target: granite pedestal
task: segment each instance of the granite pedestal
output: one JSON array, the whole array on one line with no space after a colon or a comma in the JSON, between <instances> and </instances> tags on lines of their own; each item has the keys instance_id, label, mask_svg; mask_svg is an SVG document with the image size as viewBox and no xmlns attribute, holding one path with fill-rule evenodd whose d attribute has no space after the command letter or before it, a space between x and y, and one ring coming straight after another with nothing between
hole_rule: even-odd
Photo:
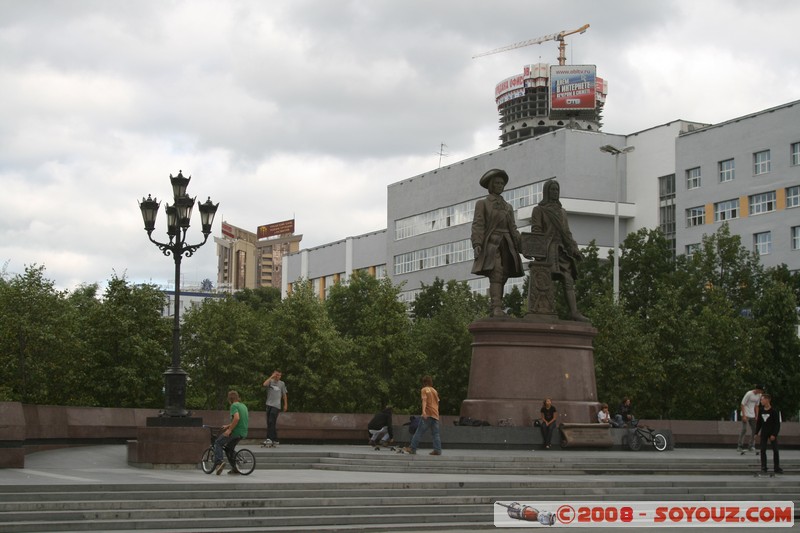
<instances>
[{"instance_id":1,"label":"granite pedestal","mask_svg":"<svg viewBox=\"0 0 800 533\"><path fill-rule=\"evenodd\" d=\"M530 426L538 417L544 398L550 398L557 409L559 422L586 423L595 421L598 408L592 342L597 332L590 324L529 315L528 319L502 318L486 318L472 323L469 329L473 336L473 347L467 398L461 405L461 416L487 421L494 426L508 419L515 426Z\"/></svg>"}]
</instances>

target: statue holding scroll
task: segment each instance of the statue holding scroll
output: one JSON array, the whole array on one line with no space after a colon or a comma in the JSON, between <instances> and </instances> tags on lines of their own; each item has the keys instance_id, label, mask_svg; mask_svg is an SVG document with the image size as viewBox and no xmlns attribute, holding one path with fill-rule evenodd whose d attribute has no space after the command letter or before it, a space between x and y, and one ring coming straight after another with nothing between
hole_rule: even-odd
<instances>
[{"instance_id":1,"label":"statue holding scroll","mask_svg":"<svg viewBox=\"0 0 800 533\"><path fill-rule=\"evenodd\" d=\"M556 180L552 179L546 182L543 189L543 197L541 202L532 209L531 234L525 236L533 239L533 247L540 251L533 257L539 261L544 261L550 273L550 278L560 278L563 282L565 296L572 320L589 322L587 318L578 311L574 287L574 282L578 275L577 262L582 260L582 255L570 231L566 213L560 202L560 186Z\"/></svg>"}]
</instances>

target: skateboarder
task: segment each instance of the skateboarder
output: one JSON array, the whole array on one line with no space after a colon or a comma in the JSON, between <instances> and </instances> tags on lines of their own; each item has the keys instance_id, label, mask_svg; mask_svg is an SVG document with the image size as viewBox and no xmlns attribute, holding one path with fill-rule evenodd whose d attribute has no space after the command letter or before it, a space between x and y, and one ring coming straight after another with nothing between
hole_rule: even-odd
<instances>
[{"instance_id":1,"label":"skateboarder","mask_svg":"<svg viewBox=\"0 0 800 533\"><path fill-rule=\"evenodd\" d=\"M762 475L767 473L767 454L766 449L769 444L772 447L773 455L773 462L774 474L782 474L783 470L780 467L779 460L778 437L780 429L780 414L771 404L771 395L763 393L760 400L761 406L759 411L756 426L756 436L760 436L760 448L761 470Z\"/></svg>"},{"instance_id":2,"label":"skateboarder","mask_svg":"<svg viewBox=\"0 0 800 533\"><path fill-rule=\"evenodd\" d=\"M759 385L755 385L753 389L748 391L744 396L741 402L740 408L741 420L741 429L738 442L737 451L744 454L745 450L745 439L749 427L751 435L749 451L754 452L756 439L755 437L756 429L756 420L760 399L763 392L763 386Z\"/></svg>"},{"instance_id":3,"label":"skateboarder","mask_svg":"<svg viewBox=\"0 0 800 533\"><path fill-rule=\"evenodd\" d=\"M383 409L372 418L368 425L368 431L370 435L369 441L369 445L379 449L378 445L386 446L394 444L392 424L392 405L385 405Z\"/></svg>"}]
</instances>

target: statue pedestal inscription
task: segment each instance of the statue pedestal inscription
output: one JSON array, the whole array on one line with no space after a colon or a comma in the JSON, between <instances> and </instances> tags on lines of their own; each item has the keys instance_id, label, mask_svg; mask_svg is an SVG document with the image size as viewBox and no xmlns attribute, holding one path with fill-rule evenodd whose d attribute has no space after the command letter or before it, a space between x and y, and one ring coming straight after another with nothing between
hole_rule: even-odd
<instances>
[{"instance_id":1,"label":"statue pedestal inscription","mask_svg":"<svg viewBox=\"0 0 800 533\"><path fill-rule=\"evenodd\" d=\"M530 426L539 416L543 400L549 397L557 409L559 423L568 422L582 423L594 421L598 410L592 342L597 332L590 324L559 320L545 316L528 315L525 319L482 319L472 323L469 328L473 336L473 347L467 398L462 404L460 415L487 421L492 425L497 425L499 420L511 418L515 426Z\"/></svg>"}]
</instances>

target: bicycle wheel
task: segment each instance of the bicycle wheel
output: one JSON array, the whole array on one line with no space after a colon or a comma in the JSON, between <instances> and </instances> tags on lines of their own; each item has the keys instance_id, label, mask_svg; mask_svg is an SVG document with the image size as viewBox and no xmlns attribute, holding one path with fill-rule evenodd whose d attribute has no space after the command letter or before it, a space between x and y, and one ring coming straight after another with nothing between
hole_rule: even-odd
<instances>
[{"instance_id":1,"label":"bicycle wheel","mask_svg":"<svg viewBox=\"0 0 800 533\"><path fill-rule=\"evenodd\" d=\"M639 451L642 446L642 442L641 438L638 434L634 432L628 436L628 442L629 448L633 451Z\"/></svg>"},{"instance_id":2,"label":"bicycle wheel","mask_svg":"<svg viewBox=\"0 0 800 533\"><path fill-rule=\"evenodd\" d=\"M202 470L207 474L211 474L214 470L215 459L213 447L208 447L205 451L202 456L201 465Z\"/></svg>"},{"instance_id":3,"label":"bicycle wheel","mask_svg":"<svg viewBox=\"0 0 800 533\"><path fill-rule=\"evenodd\" d=\"M668 443L667 438L661 433L655 433L654 436L653 444L657 451L662 451L666 450Z\"/></svg>"},{"instance_id":4,"label":"bicycle wheel","mask_svg":"<svg viewBox=\"0 0 800 533\"><path fill-rule=\"evenodd\" d=\"M255 469L256 461L254 454L248 449L240 449L235 456L237 470L243 475L249 475Z\"/></svg>"}]
</instances>

